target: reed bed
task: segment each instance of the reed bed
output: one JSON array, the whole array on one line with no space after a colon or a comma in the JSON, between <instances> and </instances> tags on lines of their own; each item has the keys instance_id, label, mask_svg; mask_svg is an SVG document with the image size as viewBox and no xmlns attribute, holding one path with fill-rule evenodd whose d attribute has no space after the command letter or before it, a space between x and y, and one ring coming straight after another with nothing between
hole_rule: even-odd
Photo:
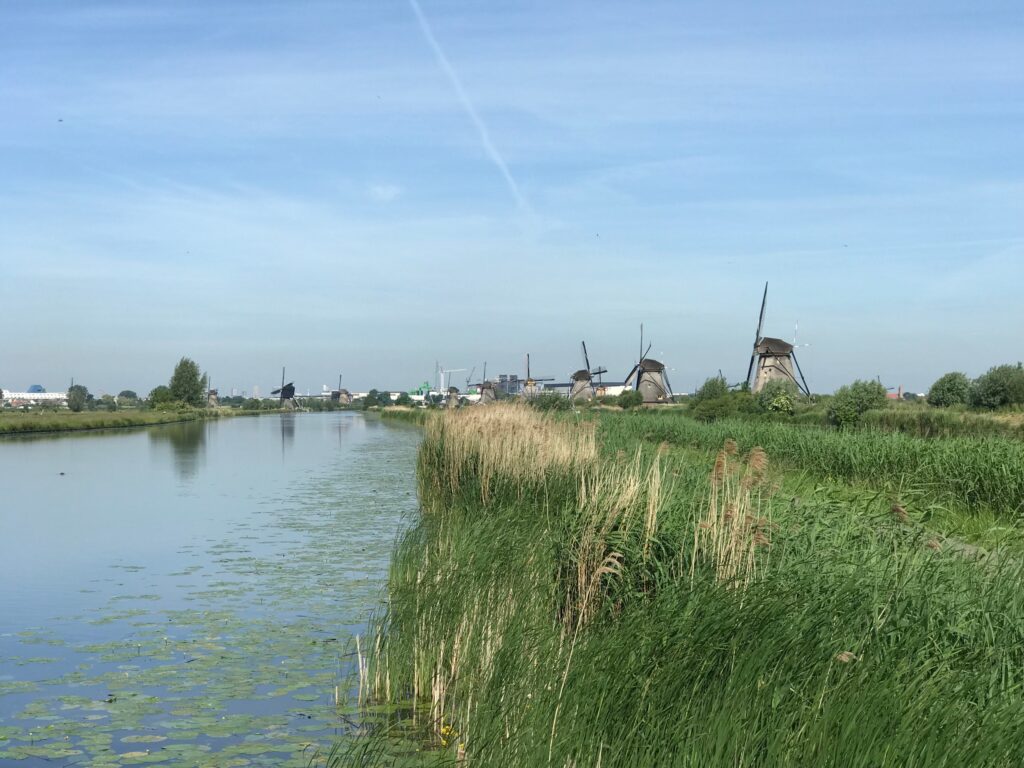
<instances>
[{"instance_id":1,"label":"reed bed","mask_svg":"<svg viewBox=\"0 0 1024 768\"><path fill-rule=\"evenodd\" d=\"M956 438L928 440L904 434L869 431L834 431L811 427L730 419L707 424L699 423L680 414L647 412L625 415L610 415L601 421L605 439L610 445L638 439L656 443L664 442L716 451L727 439L735 439L742 451L761 446L774 461L827 480L865 483L885 489L910 484L929 491L936 498L971 511L990 511L1007 519L1019 518L1024 511L1024 442L1003 438Z\"/></svg>"},{"instance_id":2,"label":"reed bed","mask_svg":"<svg viewBox=\"0 0 1024 768\"><path fill-rule=\"evenodd\" d=\"M721 441L712 461L693 461L693 452L637 437L617 424L605 424L597 442L593 423L553 419L518 409L493 408L447 415L427 426L420 461L423 514L395 548L387 608L368 644L367 704L410 705L432 748L413 755L390 750L385 729L332 756L333 765L474 764L484 766L1018 766L1024 721L1024 606L1020 558L993 557L981 562L940 545L875 498L859 501L831 486L797 498L788 493L787 477L769 464L770 450Z\"/></svg>"}]
</instances>

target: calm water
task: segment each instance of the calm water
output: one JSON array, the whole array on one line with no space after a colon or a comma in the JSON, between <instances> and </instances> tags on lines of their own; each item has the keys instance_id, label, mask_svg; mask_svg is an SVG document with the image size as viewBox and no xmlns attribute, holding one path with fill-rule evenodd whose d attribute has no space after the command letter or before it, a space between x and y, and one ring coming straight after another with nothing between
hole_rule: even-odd
<instances>
[{"instance_id":1,"label":"calm water","mask_svg":"<svg viewBox=\"0 0 1024 768\"><path fill-rule=\"evenodd\" d=\"M139 431L0 440L0 765L306 765L312 755L346 734L352 641L382 598L389 554L401 524L416 508L414 468L419 432L350 413L273 415L159 427Z\"/></svg>"}]
</instances>

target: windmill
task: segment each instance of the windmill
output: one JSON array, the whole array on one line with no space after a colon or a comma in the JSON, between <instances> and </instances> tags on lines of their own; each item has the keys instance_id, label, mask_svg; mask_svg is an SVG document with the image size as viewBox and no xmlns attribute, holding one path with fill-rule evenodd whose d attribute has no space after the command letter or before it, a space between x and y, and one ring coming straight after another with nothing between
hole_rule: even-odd
<instances>
[{"instance_id":1,"label":"windmill","mask_svg":"<svg viewBox=\"0 0 1024 768\"><path fill-rule=\"evenodd\" d=\"M284 410L296 410L295 395L295 385L291 382L285 383L285 368L282 366L282 380L280 388L272 391L270 395L279 395L280 401L280 405Z\"/></svg>"},{"instance_id":2,"label":"windmill","mask_svg":"<svg viewBox=\"0 0 1024 768\"><path fill-rule=\"evenodd\" d=\"M484 362L482 378L480 382L472 385L469 384L469 379L467 379L467 387L473 386L478 390L479 396L478 405L487 405L493 403L497 400L496 390L493 382L486 379L486 362Z\"/></svg>"},{"instance_id":3,"label":"windmill","mask_svg":"<svg viewBox=\"0 0 1024 768\"><path fill-rule=\"evenodd\" d=\"M343 375L339 373L338 388L335 390L331 391L331 400L337 402L341 405L350 405L352 400L351 393L346 389L342 389L342 381Z\"/></svg>"},{"instance_id":4,"label":"windmill","mask_svg":"<svg viewBox=\"0 0 1024 768\"><path fill-rule=\"evenodd\" d=\"M673 395L664 364L659 361L647 356L651 347L651 343L644 351L643 344L643 327L641 324L640 359L630 372L626 379L625 386L641 393L644 404L671 403Z\"/></svg>"},{"instance_id":5,"label":"windmill","mask_svg":"<svg viewBox=\"0 0 1024 768\"><path fill-rule=\"evenodd\" d=\"M207 407L214 408L219 406L219 395L218 390L212 387L212 382L208 375L205 372L203 378L206 383L207 391Z\"/></svg>"},{"instance_id":6,"label":"windmill","mask_svg":"<svg viewBox=\"0 0 1024 768\"><path fill-rule=\"evenodd\" d=\"M523 396L529 399L536 397L540 394L542 387L538 386L538 382L554 381L553 377L539 378L532 378L530 371L530 356L528 352L526 355L526 379L522 391Z\"/></svg>"},{"instance_id":7,"label":"windmill","mask_svg":"<svg viewBox=\"0 0 1024 768\"><path fill-rule=\"evenodd\" d=\"M776 380L792 382L802 394L810 396L810 392L801 370L795 354L795 335L793 345L779 338L761 336L765 317L768 283L766 282L764 290L755 340L748 368L747 383L753 393L759 392L769 381Z\"/></svg>"},{"instance_id":8,"label":"windmill","mask_svg":"<svg viewBox=\"0 0 1024 768\"><path fill-rule=\"evenodd\" d=\"M588 401L593 400L596 394L593 382L593 376L600 376L608 370L604 368L591 369L585 342L581 342L582 355L585 366L570 376L572 383L568 397L573 401Z\"/></svg>"},{"instance_id":9,"label":"windmill","mask_svg":"<svg viewBox=\"0 0 1024 768\"><path fill-rule=\"evenodd\" d=\"M459 407L460 403L459 391L457 387L449 386L446 395L445 404L445 408L450 409L454 409Z\"/></svg>"}]
</instances>

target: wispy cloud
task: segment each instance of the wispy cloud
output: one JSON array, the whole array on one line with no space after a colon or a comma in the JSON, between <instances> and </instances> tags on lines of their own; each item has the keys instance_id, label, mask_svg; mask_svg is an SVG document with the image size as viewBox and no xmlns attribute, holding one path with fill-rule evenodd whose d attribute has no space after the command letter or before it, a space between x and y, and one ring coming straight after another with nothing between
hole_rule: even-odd
<instances>
[{"instance_id":1,"label":"wispy cloud","mask_svg":"<svg viewBox=\"0 0 1024 768\"><path fill-rule=\"evenodd\" d=\"M392 184L375 184L370 186L369 193L370 197L375 201L385 203L394 201L403 194L404 190L400 185Z\"/></svg>"},{"instance_id":2,"label":"wispy cloud","mask_svg":"<svg viewBox=\"0 0 1024 768\"><path fill-rule=\"evenodd\" d=\"M484 149L503 177L519 207L524 211L532 214L532 209L522 194L503 157L494 144L486 125L480 116L462 84L461 80L437 40L417 0L409 0L425 38L432 50L438 63L450 81L464 109L476 128Z\"/></svg>"}]
</instances>

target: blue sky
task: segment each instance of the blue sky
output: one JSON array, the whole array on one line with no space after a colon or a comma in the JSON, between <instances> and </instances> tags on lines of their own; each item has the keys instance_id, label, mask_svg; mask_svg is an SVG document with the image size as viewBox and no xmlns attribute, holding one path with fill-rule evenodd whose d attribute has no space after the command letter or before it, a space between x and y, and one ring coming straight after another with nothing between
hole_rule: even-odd
<instances>
[{"instance_id":1,"label":"blue sky","mask_svg":"<svg viewBox=\"0 0 1024 768\"><path fill-rule=\"evenodd\" d=\"M301 391L334 383L341 371L349 388L407 388L433 376L434 365L520 372L529 350L535 372L562 377L579 366L579 341L586 338L592 360L624 374L636 357L640 322L681 392L722 369L731 381L745 375L763 283L770 280L766 333L790 339L799 320L802 367L817 392L878 374L887 385L923 389L948 369L977 373L1024 356L1024 11L1019 2L474 2L419 0L424 27L411 0L135 2L0 0L0 307L0 386L64 388L72 375L95 391L146 390L166 380L181 355L194 357L222 389L271 388L284 364Z\"/></svg>"}]
</instances>

